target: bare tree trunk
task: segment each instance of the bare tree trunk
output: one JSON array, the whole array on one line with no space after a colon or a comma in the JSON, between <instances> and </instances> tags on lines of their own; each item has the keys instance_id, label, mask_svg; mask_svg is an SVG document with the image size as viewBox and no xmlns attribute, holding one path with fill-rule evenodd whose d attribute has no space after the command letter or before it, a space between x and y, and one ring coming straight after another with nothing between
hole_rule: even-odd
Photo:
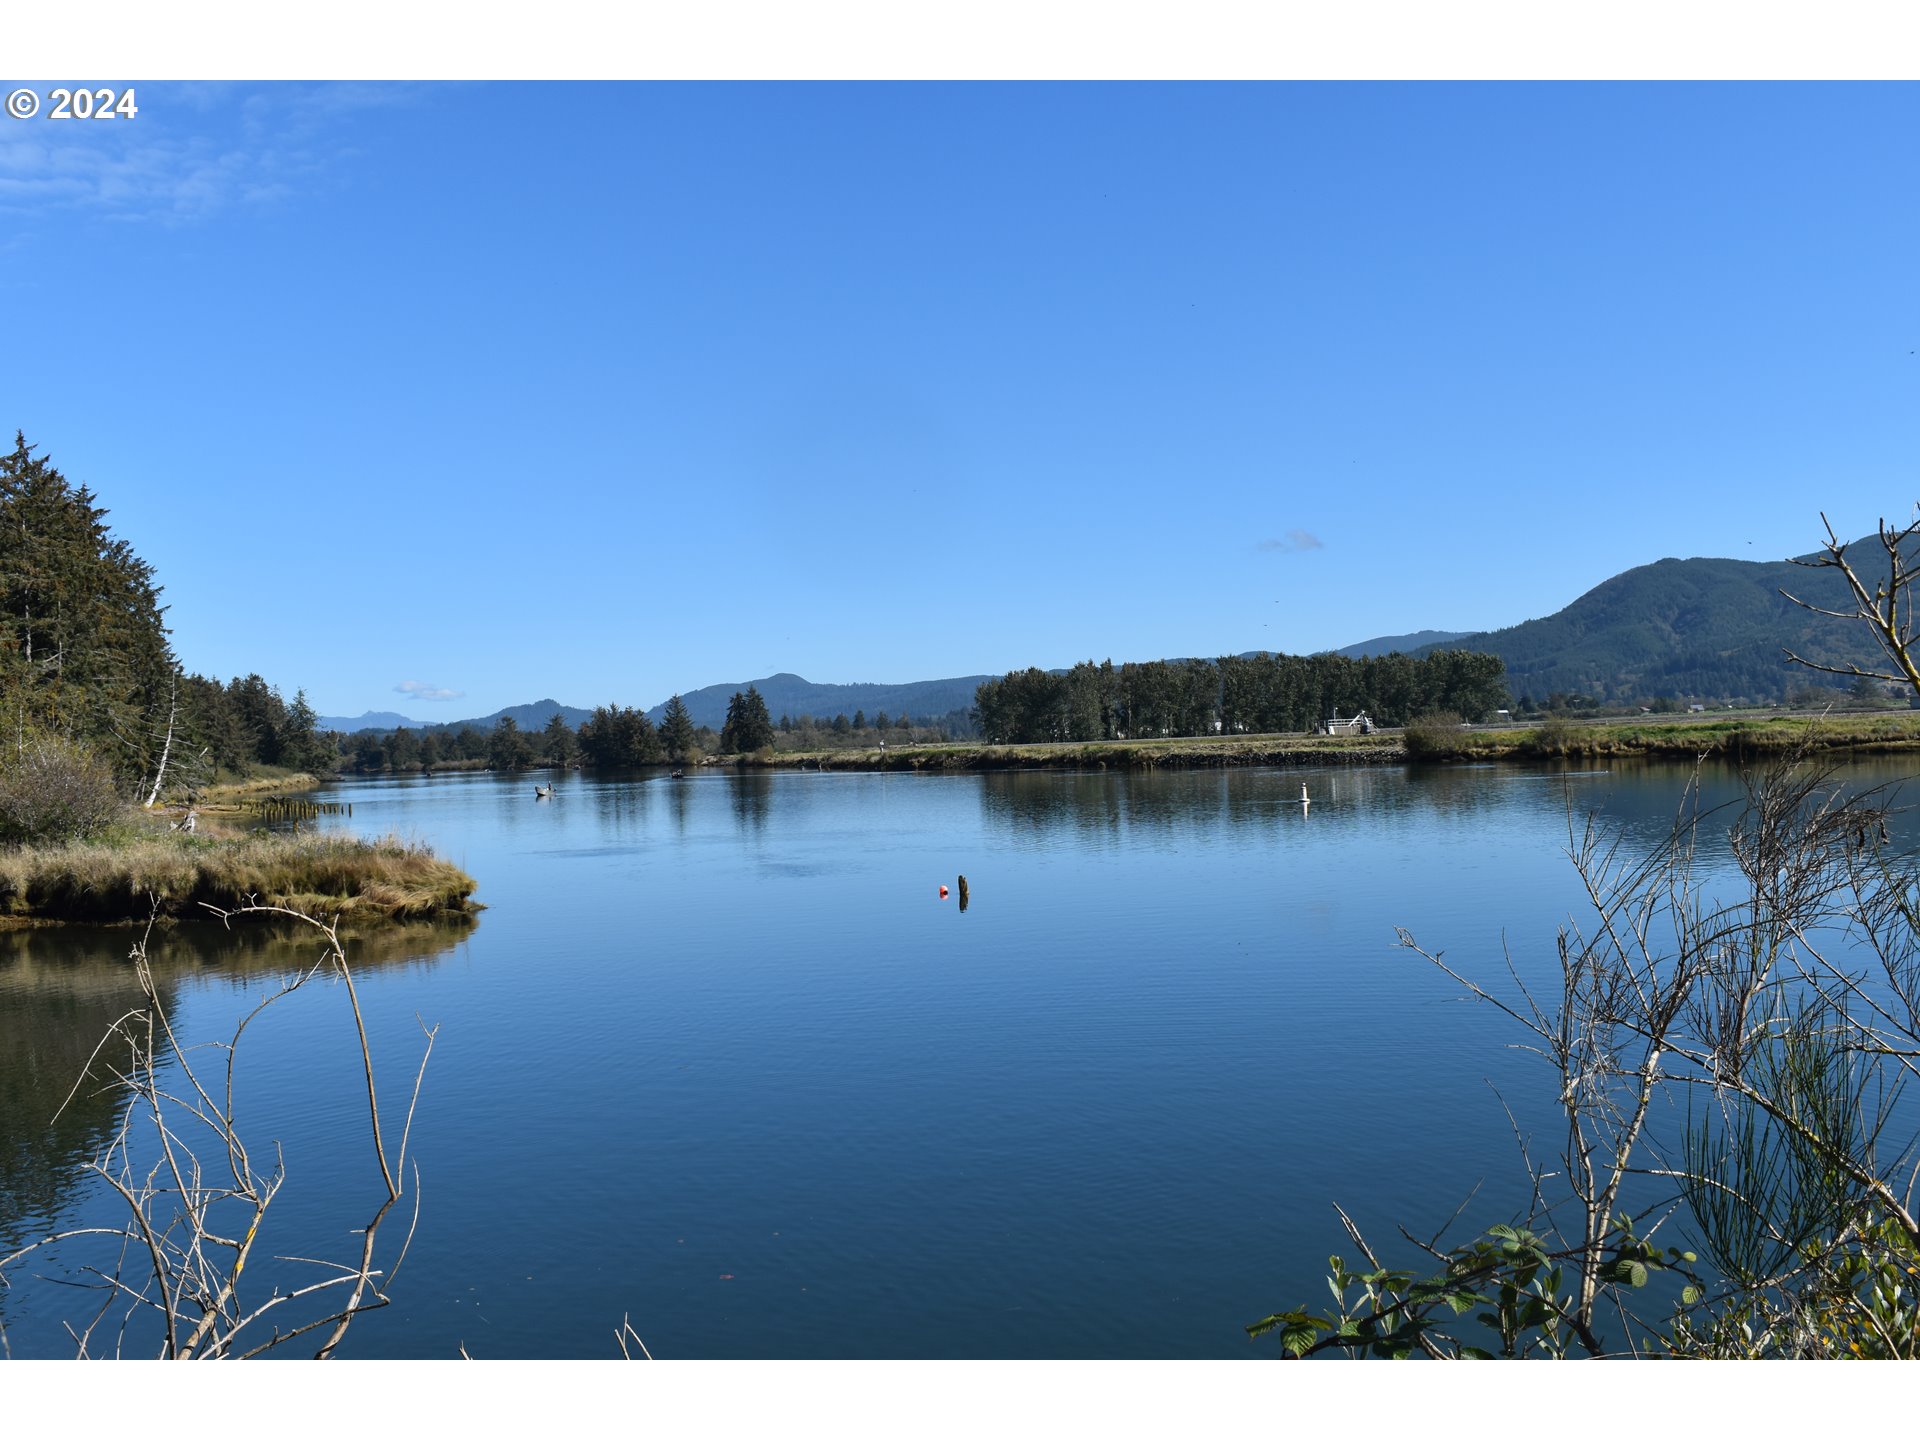
<instances>
[{"instance_id":1,"label":"bare tree trunk","mask_svg":"<svg viewBox=\"0 0 1920 1440\"><path fill-rule=\"evenodd\" d=\"M177 675L170 683L170 702L169 719L163 751L159 761L154 781L143 807L150 809L155 804L163 782L170 754L177 714Z\"/></svg>"}]
</instances>

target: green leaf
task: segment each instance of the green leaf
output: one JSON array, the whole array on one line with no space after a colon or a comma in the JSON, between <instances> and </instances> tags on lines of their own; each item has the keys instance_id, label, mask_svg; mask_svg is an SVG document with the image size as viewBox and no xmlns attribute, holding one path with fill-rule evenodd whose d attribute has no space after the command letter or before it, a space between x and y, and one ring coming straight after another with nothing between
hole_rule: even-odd
<instances>
[{"instance_id":1,"label":"green leaf","mask_svg":"<svg viewBox=\"0 0 1920 1440\"><path fill-rule=\"evenodd\" d=\"M1681 1297L1681 1303L1689 1305L1697 1303L1701 1297L1701 1293L1698 1287L1690 1284L1682 1288Z\"/></svg>"}]
</instances>

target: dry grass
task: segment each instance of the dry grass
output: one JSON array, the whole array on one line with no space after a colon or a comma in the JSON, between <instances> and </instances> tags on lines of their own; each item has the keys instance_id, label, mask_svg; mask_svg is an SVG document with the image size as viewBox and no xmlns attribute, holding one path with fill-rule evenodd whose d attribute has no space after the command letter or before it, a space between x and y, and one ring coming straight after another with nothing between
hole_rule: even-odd
<instances>
[{"instance_id":1,"label":"dry grass","mask_svg":"<svg viewBox=\"0 0 1920 1440\"><path fill-rule=\"evenodd\" d=\"M0 851L0 918L97 921L145 920L156 901L163 917L198 917L203 903L227 908L252 900L345 919L404 918L472 911L474 879L424 846L391 836L375 841L337 834L255 832L235 839L127 829L96 841Z\"/></svg>"}]
</instances>

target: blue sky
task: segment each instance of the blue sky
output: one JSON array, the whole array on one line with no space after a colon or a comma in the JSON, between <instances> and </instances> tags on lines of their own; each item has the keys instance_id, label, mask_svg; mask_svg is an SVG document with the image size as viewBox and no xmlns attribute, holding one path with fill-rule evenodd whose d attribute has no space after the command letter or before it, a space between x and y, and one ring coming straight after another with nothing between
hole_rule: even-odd
<instances>
[{"instance_id":1,"label":"blue sky","mask_svg":"<svg viewBox=\"0 0 1920 1440\"><path fill-rule=\"evenodd\" d=\"M1674 554L1776 559L1815 547L1823 508L1848 535L1911 510L1920 424L1920 89L1875 85L141 84L131 122L0 121L0 299L9 327L0 418L101 494L118 532L159 569L183 663L223 677L255 670L331 715L378 709L451 719L537 698L653 705L675 691L789 670L819 681L895 681L1096 659L1325 648L1421 627L1493 628L1555 611L1618 570Z\"/></svg>"}]
</instances>

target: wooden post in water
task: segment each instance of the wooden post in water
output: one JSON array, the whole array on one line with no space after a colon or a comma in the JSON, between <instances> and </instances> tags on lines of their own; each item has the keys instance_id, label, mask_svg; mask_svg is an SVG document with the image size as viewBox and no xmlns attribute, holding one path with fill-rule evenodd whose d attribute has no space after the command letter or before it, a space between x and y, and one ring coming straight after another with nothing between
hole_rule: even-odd
<instances>
[{"instance_id":1,"label":"wooden post in water","mask_svg":"<svg viewBox=\"0 0 1920 1440\"><path fill-rule=\"evenodd\" d=\"M962 912L966 911L969 901L969 887L967 879L963 874L958 876L957 884L959 908Z\"/></svg>"}]
</instances>

